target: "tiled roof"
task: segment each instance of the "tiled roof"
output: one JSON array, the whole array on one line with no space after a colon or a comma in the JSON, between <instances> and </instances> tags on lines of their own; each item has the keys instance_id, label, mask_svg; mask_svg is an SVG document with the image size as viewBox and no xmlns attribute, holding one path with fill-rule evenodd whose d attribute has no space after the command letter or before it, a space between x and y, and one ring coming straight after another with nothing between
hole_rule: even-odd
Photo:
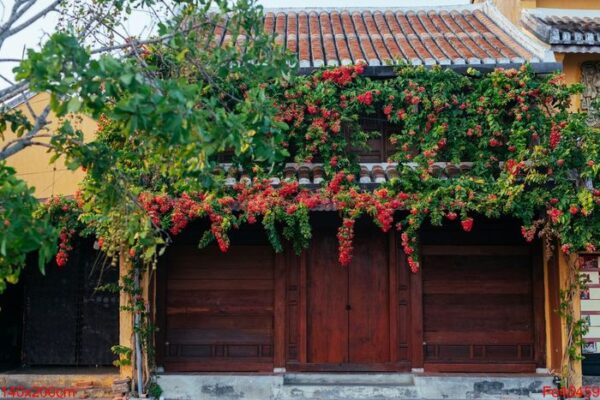
<instances>
[{"instance_id":1,"label":"tiled roof","mask_svg":"<svg viewBox=\"0 0 600 400\"><path fill-rule=\"evenodd\" d=\"M308 187L319 185L323 182L323 165L318 163L305 163L303 164L287 163L282 176L271 178L271 184L276 186L280 184L282 180L297 180L300 184ZM377 185L398 177L397 163L360 163L360 172L356 177L356 182L367 188L373 186ZM438 162L431 165L431 172L435 177L450 178L454 177L472 168L472 162L463 162L457 165L452 163ZM251 184L251 180L249 176L243 172L231 166L231 164L221 164L215 172L219 174L225 175L225 185L232 186L239 183ZM405 163L409 167L415 164Z\"/></svg>"},{"instance_id":2,"label":"tiled roof","mask_svg":"<svg viewBox=\"0 0 600 400\"><path fill-rule=\"evenodd\" d=\"M428 7L368 9L358 8L312 9L281 9L265 10L265 31L276 34L276 41L297 55L300 68L310 68L351 64L363 62L373 67L402 63L417 65L489 65L530 62L554 62L554 56L514 26L489 2L449 7Z\"/></svg>"},{"instance_id":3,"label":"tiled roof","mask_svg":"<svg viewBox=\"0 0 600 400\"><path fill-rule=\"evenodd\" d=\"M551 46L553 50L560 52L571 52L600 53L600 10L596 11L592 10L568 10L558 9L538 8L523 11L522 16L523 25L540 39Z\"/></svg>"}]
</instances>

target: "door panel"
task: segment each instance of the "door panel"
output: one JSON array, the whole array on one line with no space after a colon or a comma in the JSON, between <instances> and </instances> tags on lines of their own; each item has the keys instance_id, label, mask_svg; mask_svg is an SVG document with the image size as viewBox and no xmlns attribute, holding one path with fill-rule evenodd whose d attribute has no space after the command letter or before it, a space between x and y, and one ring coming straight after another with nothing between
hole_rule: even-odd
<instances>
[{"instance_id":1,"label":"door panel","mask_svg":"<svg viewBox=\"0 0 600 400\"><path fill-rule=\"evenodd\" d=\"M390 362L390 342L389 337L390 331L388 259L387 255L388 251L387 238L379 232L371 232L362 232L355 239L353 260L347 268L349 276L349 304L351 308L349 312L349 362L354 363Z\"/></svg>"},{"instance_id":2,"label":"door panel","mask_svg":"<svg viewBox=\"0 0 600 400\"><path fill-rule=\"evenodd\" d=\"M423 293L425 357L425 368L431 371L500 372L530 371L535 369L534 339L535 335L534 320L532 259L529 246L506 246L494 248L494 246L424 246L423 251Z\"/></svg>"},{"instance_id":3,"label":"door panel","mask_svg":"<svg viewBox=\"0 0 600 400\"><path fill-rule=\"evenodd\" d=\"M225 255L215 245L199 251L196 245L176 244L168 252L161 266L167 274L166 291L166 331L163 357L165 369L170 372L191 371L273 371L273 285L274 253L269 245L234 243Z\"/></svg>"},{"instance_id":4,"label":"door panel","mask_svg":"<svg viewBox=\"0 0 600 400\"><path fill-rule=\"evenodd\" d=\"M340 266L337 260L337 240L334 230L330 232L315 232L313 242L308 251L307 264L307 312L308 324L307 359L308 363L348 363L348 312L346 308L348 301L348 270Z\"/></svg>"}]
</instances>

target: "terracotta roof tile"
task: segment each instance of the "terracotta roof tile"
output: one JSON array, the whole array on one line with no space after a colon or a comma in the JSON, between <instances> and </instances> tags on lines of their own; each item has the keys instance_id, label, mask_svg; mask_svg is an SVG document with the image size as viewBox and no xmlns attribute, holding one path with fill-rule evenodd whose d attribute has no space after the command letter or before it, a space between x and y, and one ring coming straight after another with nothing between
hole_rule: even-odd
<instances>
[{"instance_id":1,"label":"terracotta roof tile","mask_svg":"<svg viewBox=\"0 0 600 400\"><path fill-rule=\"evenodd\" d=\"M286 48L293 53L298 53L297 36L298 38L297 29L297 17L296 13L288 13L287 16L286 38Z\"/></svg>"},{"instance_id":2,"label":"terracotta roof tile","mask_svg":"<svg viewBox=\"0 0 600 400\"><path fill-rule=\"evenodd\" d=\"M276 43L279 45L284 45L286 22L286 18L285 14L281 13L278 13L276 17L275 27L276 39Z\"/></svg>"},{"instance_id":3,"label":"terracotta roof tile","mask_svg":"<svg viewBox=\"0 0 600 400\"><path fill-rule=\"evenodd\" d=\"M382 39L383 43L387 52L389 56L389 62L393 62L395 60L407 60L396 42L383 14L379 11L376 11L373 15L374 22L377 27Z\"/></svg>"},{"instance_id":4,"label":"terracotta roof tile","mask_svg":"<svg viewBox=\"0 0 600 400\"><path fill-rule=\"evenodd\" d=\"M276 35L276 41L297 55L301 67L320 67L326 65L343 65L362 62L377 66L406 62L417 65L447 64L486 64L521 63L527 61L538 62L542 59L550 61L547 54L540 46L536 46L524 39L525 35L512 25L489 3L440 8L426 8L400 9L396 8L374 9L345 8L339 9L281 9L266 12L264 20L265 31Z\"/></svg>"}]
</instances>

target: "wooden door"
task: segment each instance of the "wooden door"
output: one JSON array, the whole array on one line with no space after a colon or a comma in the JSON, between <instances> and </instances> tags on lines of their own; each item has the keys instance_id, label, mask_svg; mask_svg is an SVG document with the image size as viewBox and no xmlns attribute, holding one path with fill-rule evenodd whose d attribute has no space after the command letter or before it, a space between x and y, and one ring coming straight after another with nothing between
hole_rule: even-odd
<instances>
[{"instance_id":1,"label":"wooden door","mask_svg":"<svg viewBox=\"0 0 600 400\"><path fill-rule=\"evenodd\" d=\"M536 331L543 328L543 307L540 315L537 290L543 294L543 278L534 265L534 246L521 245L505 246L441 246L423 246L423 316L425 369L431 371L466 372L534 372L537 360L542 359L539 336Z\"/></svg>"},{"instance_id":2,"label":"wooden door","mask_svg":"<svg viewBox=\"0 0 600 400\"><path fill-rule=\"evenodd\" d=\"M386 236L380 234L370 235L368 231L356 236L354 244L354 256L350 265L346 268L348 275L348 302L349 306L348 316L349 320L348 357L350 363L361 364L384 363L390 361L390 351L389 266Z\"/></svg>"},{"instance_id":3,"label":"wooden door","mask_svg":"<svg viewBox=\"0 0 600 400\"><path fill-rule=\"evenodd\" d=\"M346 267L340 266L338 260L338 243L334 230L317 231L306 258L307 280L307 354L306 361L314 370L388 370L392 361L390 348L393 344L390 340L391 313L390 308L390 273L389 244L387 236L370 230L358 231L354 241L354 256L350 265Z\"/></svg>"},{"instance_id":4,"label":"wooden door","mask_svg":"<svg viewBox=\"0 0 600 400\"><path fill-rule=\"evenodd\" d=\"M167 372L198 371L228 372L243 371L273 371L273 338L274 326L273 311L274 289L274 252L267 243L247 243L250 239L246 238L243 244L232 239L232 246L224 255L215 245L199 251L196 244L175 244L169 250L160 266L166 275L166 286L163 290L165 334L160 339L165 341L159 359ZM238 233L262 238L251 233Z\"/></svg>"},{"instance_id":5,"label":"wooden door","mask_svg":"<svg viewBox=\"0 0 600 400\"><path fill-rule=\"evenodd\" d=\"M349 314L347 309L348 303L348 270L339 266L336 259L337 251L337 240L335 235L318 232L315 236L313 244L309 249L307 278L309 295L307 299L308 337L308 345L307 354L308 362L316 364L342 364L348 362L348 328Z\"/></svg>"}]
</instances>

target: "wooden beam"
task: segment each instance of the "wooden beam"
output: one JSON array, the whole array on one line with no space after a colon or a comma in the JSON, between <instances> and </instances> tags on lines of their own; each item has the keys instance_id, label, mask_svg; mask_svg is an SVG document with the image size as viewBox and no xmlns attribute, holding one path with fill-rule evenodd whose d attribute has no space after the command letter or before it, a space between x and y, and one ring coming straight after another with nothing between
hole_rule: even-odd
<instances>
[{"instance_id":1,"label":"wooden beam","mask_svg":"<svg viewBox=\"0 0 600 400\"><path fill-rule=\"evenodd\" d=\"M412 368L423 369L424 351L423 324L423 305L422 282L423 275L422 269L417 272L410 274L410 315L409 342ZM400 268L409 268L403 252L400 258Z\"/></svg>"},{"instance_id":2,"label":"wooden beam","mask_svg":"<svg viewBox=\"0 0 600 400\"><path fill-rule=\"evenodd\" d=\"M274 277L274 315L273 313L274 333L273 343L274 349L274 368L285 368L285 337L286 315L286 256L290 249L286 247L286 253L281 253L275 254Z\"/></svg>"},{"instance_id":3,"label":"wooden beam","mask_svg":"<svg viewBox=\"0 0 600 400\"><path fill-rule=\"evenodd\" d=\"M534 330L534 349L535 361L538 368L544 368L546 365L546 343L544 299L544 284L543 251L540 242L533 246L532 252L532 270L533 296Z\"/></svg>"},{"instance_id":4,"label":"wooden beam","mask_svg":"<svg viewBox=\"0 0 600 400\"><path fill-rule=\"evenodd\" d=\"M398 251L397 236L393 230L388 236L389 243L388 241L389 285L389 320L390 333L389 331L390 361L394 362L398 361L398 354L399 340L398 331L399 323L405 324L407 321L399 321L398 314L399 314L398 303L398 268L399 268L397 255Z\"/></svg>"}]
</instances>

